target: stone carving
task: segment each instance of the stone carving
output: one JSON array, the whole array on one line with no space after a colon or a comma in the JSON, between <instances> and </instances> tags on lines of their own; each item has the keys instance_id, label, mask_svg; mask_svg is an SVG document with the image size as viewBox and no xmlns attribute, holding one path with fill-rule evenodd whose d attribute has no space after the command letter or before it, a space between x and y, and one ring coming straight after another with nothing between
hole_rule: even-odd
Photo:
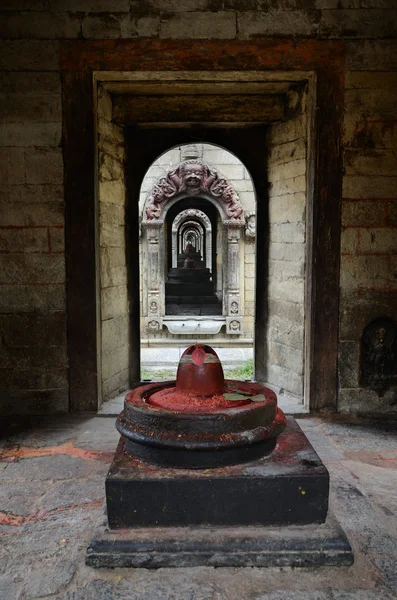
<instances>
[{"instance_id":1,"label":"stone carving","mask_svg":"<svg viewBox=\"0 0 397 600\"><path fill-rule=\"evenodd\" d=\"M221 205L228 219L238 222L242 220L243 209L236 192L229 182L226 179L219 177L218 173L200 160L188 160L179 164L177 168L171 171L155 185L148 198L145 210L145 219L148 221L159 219L166 203L175 196L180 193L185 193L190 196L196 196L201 193L205 192L216 198Z\"/></svg>"},{"instance_id":2,"label":"stone carving","mask_svg":"<svg viewBox=\"0 0 397 600\"><path fill-rule=\"evenodd\" d=\"M229 325L230 330L238 332L240 329L240 322L236 320L232 320Z\"/></svg>"},{"instance_id":3,"label":"stone carving","mask_svg":"<svg viewBox=\"0 0 397 600\"><path fill-rule=\"evenodd\" d=\"M242 317L227 317L226 320L226 333L229 334L233 335L237 335L241 334L242 328Z\"/></svg>"},{"instance_id":4,"label":"stone carving","mask_svg":"<svg viewBox=\"0 0 397 600\"><path fill-rule=\"evenodd\" d=\"M152 300L150 303L149 309L151 313L156 313L158 308L157 303L156 301Z\"/></svg>"},{"instance_id":5,"label":"stone carving","mask_svg":"<svg viewBox=\"0 0 397 600\"><path fill-rule=\"evenodd\" d=\"M192 218L196 218L200 221L202 221L206 228L208 228L211 232L211 222L209 218L202 210L196 209L190 208L192 209L186 209L180 212L176 217L173 222L172 227L173 231L177 231L180 224L184 221Z\"/></svg>"},{"instance_id":6,"label":"stone carving","mask_svg":"<svg viewBox=\"0 0 397 600\"><path fill-rule=\"evenodd\" d=\"M186 145L181 147L181 157L182 161L188 160L189 159L193 159L197 160L200 156L200 152L198 147L194 144L189 144L191 145Z\"/></svg>"},{"instance_id":7,"label":"stone carving","mask_svg":"<svg viewBox=\"0 0 397 600\"><path fill-rule=\"evenodd\" d=\"M147 330L153 333L159 332L161 329L162 328L160 320L152 319L147 322Z\"/></svg>"},{"instance_id":8,"label":"stone carving","mask_svg":"<svg viewBox=\"0 0 397 600\"><path fill-rule=\"evenodd\" d=\"M232 301L230 307L230 313L233 314L238 314L239 310L238 302L236 301Z\"/></svg>"},{"instance_id":9,"label":"stone carving","mask_svg":"<svg viewBox=\"0 0 397 600\"><path fill-rule=\"evenodd\" d=\"M256 236L256 216L255 212L247 212L245 215L245 219L246 223L245 228L245 236L248 242L253 241L254 241Z\"/></svg>"},{"instance_id":10,"label":"stone carving","mask_svg":"<svg viewBox=\"0 0 397 600\"><path fill-rule=\"evenodd\" d=\"M229 310L228 314L235 317L239 315L240 313L240 300L239 295L235 293L231 293L229 296Z\"/></svg>"},{"instance_id":11,"label":"stone carving","mask_svg":"<svg viewBox=\"0 0 397 600\"><path fill-rule=\"evenodd\" d=\"M361 379L361 385L374 389L381 396L393 385L397 385L397 324L394 320L386 318L380 318L369 324L364 330L361 342L361 363L360 367Z\"/></svg>"}]
</instances>

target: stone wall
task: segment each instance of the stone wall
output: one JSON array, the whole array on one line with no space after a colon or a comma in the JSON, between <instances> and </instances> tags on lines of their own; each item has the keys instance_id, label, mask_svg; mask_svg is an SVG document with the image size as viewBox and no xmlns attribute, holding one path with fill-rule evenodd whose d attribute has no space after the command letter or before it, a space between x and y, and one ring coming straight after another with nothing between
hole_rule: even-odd
<instances>
[{"instance_id":1,"label":"stone wall","mask_svg":"<svg viewBox=\"0 0 397 600\"><path fill-rule=\"evenodd\" d=\"M371 0L352 2L333 0L281 0L277 3L240 0L188 0L181 2L169 0L2 0L0 8L0 209L1 213L0 282L1 387L0 408L3 413L44 413L68 410L68 396L63 229L64 223L63 206L62 121L60 67L61 45L67 40L123 38L220 39L254 40L260 37L279 38L343 39L346 72L345 143L345 164L343 220L344 225L341 276L340 411L396 412L390 392L381 400L373 392L359 390L357 378L357 353L362 327L379 314L392 315L397 304L395 291L396 267L394 239L396 189L395 174L396 123L395 76L397 69L397 18L394 0ZM226 50L223 59L228 64Z\"/></svg>"},{"instance_id":2,"label":"stone wall","mask_svg":"<svg viewBox=\"0 0 397 600\"><path fill-rule=\"evenodd\" d=\"M124 179L125 175L124 160L124 131L112 122L112 105L110 95L101 88L98 100L98 163L99 185L99 236L101 329L100 333L101 343L101 369L102 399L105 400L126 389L129 382L128 364L129 358L129 341L125 226L126 191Z\"/></svg>"},{"instance_id":3,"label":"stone wall","mask_svg":"<svg viewBox=\"0 0 397 600\"><path fill-rule=\"evenodd\" d=\"M306 175L307 141L307 115L304 104L298 114L286 122L274 125L270 128L269 137L268 177L269 183L269 279L268 292L269 304L267 337L268 345L268 361L267 368L268 382L300 398L303 398L305 301L305 249Z\"/></svg>"},{"instance_id":4,"label":"stone wall","mask_svg":"<svg viewBox=\"0 0 397 600\"><path fill-rule=\"evenodd\" d=\"M33 413L62 412L68 410L68 392L66 336L63 189L63 163L60 145L62 126L60 73L7 71L0 74L0 191L0 406L3 413ZM13 63L2 65L15 69L20 58L17 53Z\"/></svg>"},{"instance_id":5,"label":"stone wall","mask_svg":"<svg viewBox=\"0 0 397 600\"><path fill-rule=\"evenodd\" d=\"M255 245L254 240L246 241L242 232L239 249L240 257L241 311L244 316L243 323L243 332L241 336L227 335L224 330L215 335L200 336L200 340L226 345L238 343L238 339L243 339L243 344L252 343L254 328L254 312L255 260ZM245 213L255 212L256 206L255 195L251 178L247 170L238 158L230 152L217 146L209 144L195 144L194 149L197 153L197 158L203 161L216 170L231 183L237 192ZM139 213L141 219L145 201L149 193L160 178L165 176L170 169L174 168L185 158L184 147L176 147L163 154L151 165L142 182L139 207ZM145 323L142 317L141 322L141 335L144 344L150 345L151 340L174 340L179 343L188 342L190 337L170 334L165 326L161 333L145 333ZM142 307L142 274L145 267L142 263L142 251L140 251L141 293L141 315L145 313Z\"/></svg>"},{"instance_id":6,"label":"stone wall","mask_svg":"<svg viewBox=\"0 0 397 600\"><path fill-rule=\"evenodd\" d=\"M343 412L364 413L397 413L396 389L388 391L382 398L370 389L360 389L359 374L360 341L364 327L376 318L386 316L397 319L397 101L397 74L385 71L377 73L367 70L357 72L351 71L346 74L346 103L343 198L342 217L340 332L339 359L339 410Z\"/></svg>"}]
</instances>

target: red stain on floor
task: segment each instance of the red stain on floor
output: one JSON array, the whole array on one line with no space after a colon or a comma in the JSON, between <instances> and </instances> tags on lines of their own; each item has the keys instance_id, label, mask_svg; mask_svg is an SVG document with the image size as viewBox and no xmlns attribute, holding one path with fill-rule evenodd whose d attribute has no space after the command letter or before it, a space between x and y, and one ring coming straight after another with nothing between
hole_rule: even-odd
<instances>
[{"instance_id":1,"label":"red stain on floor","mask_svg":"<svg viewBox=\"0 0 397 600\"><path fill-rule=\"evenodd\" d=\"M104 498L99 498L87 503L62 506L46 512L40 510L36 513L32 515L17 515L5 512L0 512L0 525L5 525L19 527L31 523L52 520L66 511L70 511L82 509L92 509L99 508L103 505Z\"/></svg>"},{"instance_id":2,"label":"red stain on floor","mask_svg":"<svg viewBox=\"0 0 397 600\"><path fill-rule=\"evenodd\" d=\"M91 460L109 462L113 456L113 452L103 452L91 450L86 450L75 447L72 440L56 446L36 448L25 447L6 449L0 452L0 461L11 462L24 458L28 458L57 455L62 454L85 460Z\"/></svg>"}]
</instances>

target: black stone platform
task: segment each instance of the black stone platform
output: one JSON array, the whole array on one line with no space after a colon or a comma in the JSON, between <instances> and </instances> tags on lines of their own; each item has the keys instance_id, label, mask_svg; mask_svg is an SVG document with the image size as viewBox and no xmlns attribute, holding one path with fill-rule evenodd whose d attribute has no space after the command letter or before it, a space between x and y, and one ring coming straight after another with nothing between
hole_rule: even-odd
<instances>
[{"instance_id":1,"label":"black stone platform","mask_svg":"<svg viewBox=\"0 0 397 600\"><path fill-rule=\"evenodd\" d=\"M271 456L258 459L242 464L220 468L202 469L179 469L156 466L132 457L125 452L123 438L120 442L106 480L106 494L109 525L111 529L154 526L227 525L297 525L325 522L328 506L329 478L327 470L294 419L289 416L285 430L277 439L277 446Z\"/></svg>"},{"instance_id":2,"label":"black stone platform","mask_svg":"<svg viewBox=\"0 0 397 600\"><path fill-rule=\"evenodd\" d=\"M173 469L154 466L131 457L124 451L124 443L120 442L106 481L107 510L110 530L106 524L99 526L87 551L86 564L93 567L133 567L150 568L204 566L255 566L259 567L274 566L304 567L309 566L347 566L352 564L353 556L350 544L333 516L329 514L327 518L329 481L328 472L294 419L288 416L286 430L278 437L276 449L271 456L240 465L204 470Z\"/></svg>"},{"instance_id":3,"label":"black stone platform","mask_svg":"<svg viewBox=\"0 0 397 600\"><path fill-rule=\"evenodd\" d=\"M216 567L271 567L350 566L353 562L353 554L349 543L333 516L330 514L325 524L315 525L280 527L170 527L161 528L155 527L110 531L104 525L99 527L86 553L86 565L93 567L123 567L146 568L209 566Z\"/></svg>"}]
</instances>

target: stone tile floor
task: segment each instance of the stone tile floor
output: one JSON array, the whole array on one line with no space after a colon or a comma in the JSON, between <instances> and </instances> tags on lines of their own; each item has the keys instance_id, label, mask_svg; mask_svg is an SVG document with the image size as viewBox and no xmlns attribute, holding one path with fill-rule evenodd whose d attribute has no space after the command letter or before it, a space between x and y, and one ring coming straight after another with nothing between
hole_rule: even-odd
<instances>
[{"instance_id":1,"label":"stone tile floor","mask_svg":"<svg viewBox=\"0 0 397 600\"><path fill-rule=\"evenodd\" d=\"M93 570L84 565L85 550L96 524L103 519L104 479L118 440L113 417L79 417L36 418L29 421L4 423L0 444L0 600L47 598L53 600L319 600L388 600L397 597L397 425L313 418L299 419L300 424L328 468L331 476L331 505L347 534L356 554L353 567L304 569L276 568L180 568L151 571L140 569Z\"/></svg>"}]
</instances>

